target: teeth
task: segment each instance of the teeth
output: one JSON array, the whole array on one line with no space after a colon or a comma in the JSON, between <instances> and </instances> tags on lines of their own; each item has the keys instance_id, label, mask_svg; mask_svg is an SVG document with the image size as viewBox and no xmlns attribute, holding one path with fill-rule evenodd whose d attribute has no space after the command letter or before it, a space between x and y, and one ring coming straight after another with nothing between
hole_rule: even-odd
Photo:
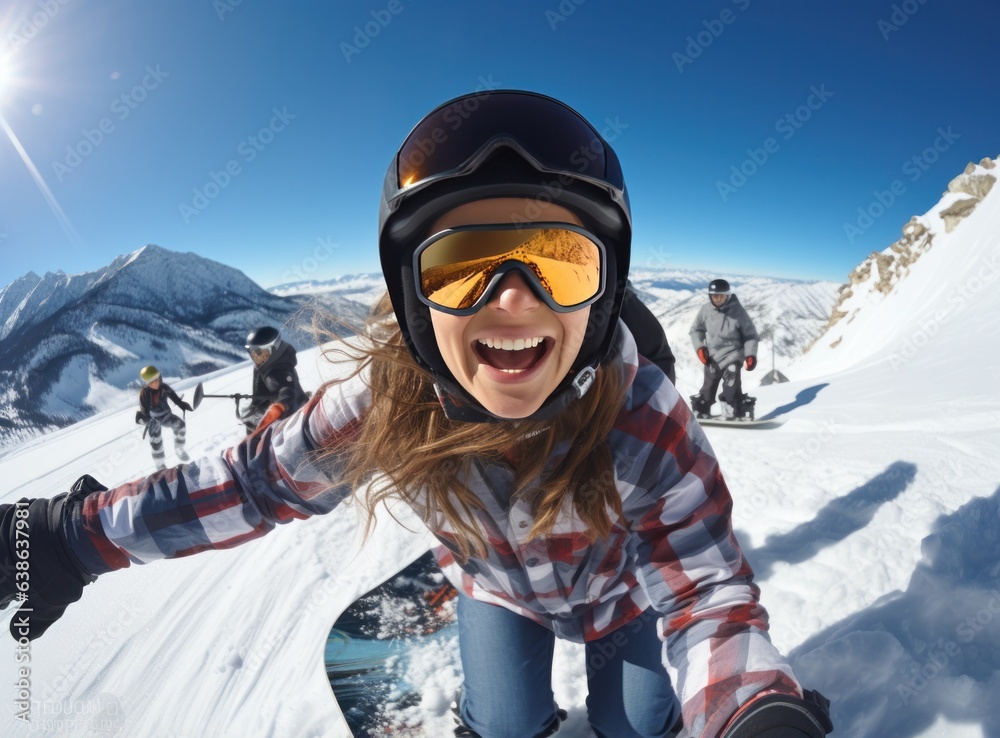
<instances>
[{"instance_id":1,"label":"teeth","mask_svg":"<svg viewBox=\"0 0 1000 738\"><path fill-rule=\"evenodd\" d=\"M524 339L502 339L498 338L494 339L479 339L479 343L493 349L498 349L508 351L519 351L528 348L535 348L545 339L541 337L535 337Z\"/></svg>"}]
</instances>

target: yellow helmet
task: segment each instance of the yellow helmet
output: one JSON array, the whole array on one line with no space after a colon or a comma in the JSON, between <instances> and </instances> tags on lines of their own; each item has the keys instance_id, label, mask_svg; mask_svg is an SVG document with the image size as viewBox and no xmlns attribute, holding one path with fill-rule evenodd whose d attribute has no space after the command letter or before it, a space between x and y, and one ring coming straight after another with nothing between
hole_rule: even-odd
<instances>
[{"instance_id":1,"label":"yellow helmet","mask_svg":"<svg viewBox=\"0 0 1000 738\"><path fill-rule=\"evenodd\" d=\"M160 372L154 365L149 365L142 368L139 374L141 379L148 384L160 377Z\"/></svg>"}]
</instances>

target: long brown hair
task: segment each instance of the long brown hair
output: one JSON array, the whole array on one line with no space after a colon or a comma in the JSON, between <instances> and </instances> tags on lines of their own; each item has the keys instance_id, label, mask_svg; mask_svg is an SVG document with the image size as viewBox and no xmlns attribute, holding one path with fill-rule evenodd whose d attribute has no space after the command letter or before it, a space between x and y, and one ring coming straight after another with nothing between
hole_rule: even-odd
<instances>
[{"instance_id":1,"label":"long brown hair","mask_svg":"<svg viewBox=\"0 0 1000 738\"><path fill-rule=\"evenodd\" d=\"M591 540L607 536L622 512L621 501L614 483L613 459L607 439L621 408L625 389L620 361L600 366L592 389L550 421L521 421L481 423L450 421L445 415L434 391L432 375L417 365L406 347L386 294L373 309L364 329L349 344L337 339L323 351L329 360L357 362L351 376L365 376L373 398L357 435L344 447L326 450L323 456L336 456L341 468L340 481L350 483L365 513L364 536L372 532L376 507L397 498L413 504L428 524L443 515L454 532L457 555L466 559L474 553L484 555L487 549L484 533L477 524L473 509L483 505L461 480L461 473L475 459L487 461L514 459L515 495L525 498L535 515L530 537L543 537L551 531L568 498ZM546 468L559 442L569 447L554 468Z\"/></svg>"}]
</instances>

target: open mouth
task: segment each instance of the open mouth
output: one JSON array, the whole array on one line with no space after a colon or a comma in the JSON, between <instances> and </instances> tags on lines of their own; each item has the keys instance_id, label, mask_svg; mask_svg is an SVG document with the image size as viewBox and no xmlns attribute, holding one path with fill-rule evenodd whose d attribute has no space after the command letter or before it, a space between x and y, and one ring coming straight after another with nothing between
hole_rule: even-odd
<instances>
[{"instance_id":1,"label":"open mouth","mask_svg":"<svg viewBox=\"0 0 1000 738\"><path fill-rule=\"evenodd\" d=\"M538 364L544 357L551 347L552 341L543 337L532 337L523 339L478 339L474 345L474 350L478 357L486 364L502 372L513 375L520 374L529 370Z\"/></svg>"}]
</instances>

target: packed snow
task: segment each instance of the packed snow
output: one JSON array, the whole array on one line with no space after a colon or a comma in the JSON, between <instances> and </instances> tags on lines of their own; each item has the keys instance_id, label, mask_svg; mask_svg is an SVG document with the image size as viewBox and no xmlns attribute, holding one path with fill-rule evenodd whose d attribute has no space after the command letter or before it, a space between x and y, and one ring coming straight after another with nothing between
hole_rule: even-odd
<instances>
[{"instance_id":1,"label":"packed snow","mask_svg":"<svg viewBox=\"0 0 1000 738\"><path fill-rule=\"evenodd\" d=\"M802 683L830 697L837 736L856 738L996 738L1000 733L1000 397L996 391L1000 361L1000 288L1000 194L992 192L950 233L939 232L933 246L892 289L858 311L838 347L819 346L785 371L793 382L756 389L758 417L779 416L786 422L772 430L706 428L735 499L734 526L757 573L775 644L788 655ZM141 736L151 738L222 736L322 737L348 735L327 682L322 655L330 626L350 601L426 550L432 538L402 510L380 522L373 539L361 549L355 510L344 506L329 515L290 524L240 548L111 573L98 580L30 650L31 723L15 720L16 646L8 637L0 648L0 682L9 690L0 730L4 736ZM100 414L12 449L0 462L4 501L56 494L85 472L112 486L152 471L152 461L129 408ZM426 654L414 668L426 677L423 710L427 736L446 736L452 727L446 706L460 680L453 644ZM560 642L553 674L556 699L570 714L559 738L589 737L582 647ZM229 400L209 400L189 419L189 450L204 455L237 441L241 432ZM210 393L247 392L251 366L246 363L203 377ZM305 384L315 388L330 371L315 349L301 355ZM177 390L190 393L194 379L177 382Z\"/></svg>"}]
</instances>

